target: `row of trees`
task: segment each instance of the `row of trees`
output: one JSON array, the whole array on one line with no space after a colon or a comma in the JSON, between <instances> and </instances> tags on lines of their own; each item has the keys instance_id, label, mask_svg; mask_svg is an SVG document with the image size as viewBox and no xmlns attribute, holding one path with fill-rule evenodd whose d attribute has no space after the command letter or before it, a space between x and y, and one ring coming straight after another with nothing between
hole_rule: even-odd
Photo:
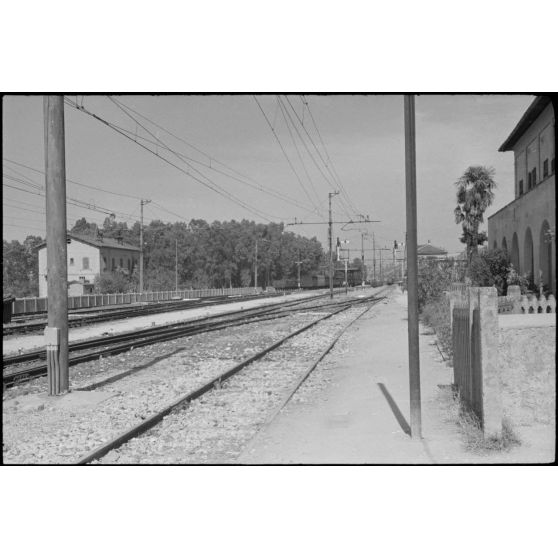
<instances>
[{"instance_id":1,"label":"row of trees","mask_svg":"<svg viewBox=\"0 0 558 558\"><path fill-rule=\"evenodd\" d=\"M209 223L195 218L187 224L182 222L168 223L156 220L144 226L144 287L148 290L174 290L177 270L179 288L201 288L244 287L253 285L257 240L258 264L258 285L266 286L276 279L295 278L297 274L297 261L301 262L301 273L305 274L320 267L325 261L322 245L315 237L307 238L286 230L283 223L260 224L247 220ZM18 296L36 296L38 291L38 260L35 247L45 240L40 237L29 236L22 245L19 241L4 242L3 288L5 292ZM123 242L140 247L140 225L137 221L130 229L126 223L107 218L101 228L83 218L77 221L70 232L95 238L100 234L105 238L122 238ZM136 269L131 275L125 269L119 269L115 272L102 273L94 283L98 292L124 292L138 289L138 274Z\"/></svg>"}]
</instances>

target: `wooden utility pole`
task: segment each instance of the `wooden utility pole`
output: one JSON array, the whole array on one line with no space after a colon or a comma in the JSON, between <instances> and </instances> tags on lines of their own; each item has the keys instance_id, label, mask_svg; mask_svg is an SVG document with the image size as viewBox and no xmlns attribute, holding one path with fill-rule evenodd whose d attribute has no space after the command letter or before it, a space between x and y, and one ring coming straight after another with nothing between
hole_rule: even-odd
<instances>
[{"instance_id":1,"label":"wooden utility pole","mask_svg":"<svg viewBox=\"0 0 558 558\"><path fill-rule=\"evenodd\" d=\"M299 290L301 287L301 264L303 263L300 259L300 249L298 252L298 261L294 262L297 264L297 284Z\"/></svg>"},{"instance_id":2,"label":"wooden utility pole","mask_svg":"<svg viewBox=\"0 0 558 558\"><path fill-rule=\"evenodd\" d=\"M365 284L365 271L364 256L365 258L364 251L364 237L366 233L361 233L361 281L363 288Z\"/></svg>"},{"instance_id":3,"label":"wooden utility pole","mask_svg":"<svg viewBox=\"0 0 558 558\"><path fill-rule=\"evenodd\" d=\"M376 255L375 240L375 236L373 232L373 277L373 281L375 284L376 280Z\"/></svg>"},{"instance_id":4,"label":"wooden utility pole","mask_svg":"<svg viewBox=\"0 0 558 558\"><path fill-rule=\"evenodd\" d=\"M58 395L69 391L68 348L68 301L67 278L67 229L66 206L65 146L64 123L64 103L62 95L46 95L44 99L44 121L46 193L46 228L48 317L45 335L47 359L48 395Z\"/></svg>"},{"instance_id":5,"label":"wooden utility pole","mask_svg":"<svg viewBox=\"0 0 558 558\"><path fill-rule=\"evenodd\" d=\"M258 239L256 239L255 244L255 250L254 277L254 283L255 289L257 292L257 269L258 249Z\"/></svg>"},{"instance_id":6,"label":"wooden utility pole","mask_svg":"<svg viewBox=\"0 0 558 558\"><path fill-rule=\"evenodd\" d=\"M178 292L178 242L176 238L175 241L175 291Z\"/></svg>"},{"instance_id":7,"label":"wooden utility pole","mask_svg":"<svg viewBox=\"0 0 558 558\"><path fill-rule=\"evenodd\" d=\"M140 199L140 211L141 215L140 222L140 279L139 277L140 282L139 289L140 293L143 293L144 287L144 254L143 231L143 209L144 205L146 205L152 201L150 200L146 200Z\"/></svg>"},{"instance_id":8,"label":"wooden utility pole","mask_svg":"<svg viewBox=\"0 0 558 558\"><path fill-rule=\"evenodd\" d=\"M415 112L414 95L404 95L405 150L406 200L407 257L408 293L408 337L409 359L410 411L411 437L416 438L422 437L421 426L420 362L419 355L418 289L417 234L416 176Z\"/></svg>"},{"instance_id":9,"label":"wooden utility pole","mask_svg":"<svg viewBox=\"0 0 558 558\"><path fill-rule=\"evenodd\" d=\"M333 261L332 238L333 233L332 226L332 197L338 194L339 192L328 193L329 203L329 226L328 230L329 244L329 277L330 299L334 298L333 297Z\"/></svg>"}]
</instances>

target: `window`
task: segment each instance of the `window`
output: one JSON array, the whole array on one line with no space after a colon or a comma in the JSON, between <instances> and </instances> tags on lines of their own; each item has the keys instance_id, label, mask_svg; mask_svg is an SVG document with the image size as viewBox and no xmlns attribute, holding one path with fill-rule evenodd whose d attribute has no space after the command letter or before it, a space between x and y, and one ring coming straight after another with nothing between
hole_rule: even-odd
<instances>
[{"instance_id":1,"label":"window","mask_svg":"<svg viewBox=\"0 0 558 558\"><path fill-rule=\"evenodd\" d=\"M548 176L548 159L545 159L543 163L543 178L544 178Z\"/></svg>"},{"instance_id":2,"label":"window","mask_svg":"<svg viewBox=\"0 0 558 558\"><path fill-rule=\"evenodd\" d=\"M70 258L70 266L73 266L74 264L74 258Z\"/></svg>"},{"instance_id":3,"label":"window","mask_svg":"<svg viewBox=\"0 0 558 558\"><path fill-rule=\"evenodd\" d=\"M532 177L531 173L528 173L528 190L531 190L532 186Z\"/></svg>"},{"instance_id":4,"label":"window","mask_svg":"<svg viewBox=\"0 0 558 558\"><path fill-rule=\"evenodd\" d=\"M519 194L520 196L523 195L523 180L520 180L519 183Z\"/></svg>"},{"instance_id":5,"label":"window","mask_svg":"<svg viewBox=\"0 0 558 558\"><path fill-rule=\"evenodd\" d=\"M120 258L120 268L123 268L123 258Z\"/></svg>"},{"instance_id":6,"label":"window","mask_svg":"<svg viewBox=\"0 0 558 558\"><path fill-rule=\"evenodd\" d=\"M112 258L112 265L111 270L114 271L116 269L115 260L116 259Z\"/></svg>"},{"instance_id":7,"label":"window","mask_svg":"<svg viewBox=\"0 0 558 558\"><path fill-rule=\"evenodd\" d=\"M85 276L80 276L79 279L80 281L85 282Z\"/></svg>"},{"instance_id":8,"label":"window","mask_svg":"<svg viewBox=\"0 0 558 558\"><path fill-rule=\"evenodd\" d=\"M536 172L536 168L533 168L532 173L533 178L532 179L532 187L535 187L537 182L536 177L537 179Z\"/></svg>"},{"instance_id":9,"label":"window","mask_svg":"<svg viewBox=\"0 0 558 558\"><path fill-rule=\"evenodd\" d=\"M555 158L552 158L551 163L551 172L554 173L555 171Z\"/></svg>"},{"instance_id":10,"label":"window","mask_svg":"<svg viewBox=\"0 0 558 558\"><path fill-rule=\"evenodd\" d=\"M103 271L106 271L107 267L107 261L106 257L103 257Z\"/></svg>"},{"instance_id":11,"label":"window","mask_svg":"<svg viewBox=\"0 0 558 558\"><path fill-rule=\"evenodd\" d=\"M84 257L82 260L82 269L87 270L89 269L89 259L88 257Z\"/></svg>"},{"instance_id":12,"label":"window","mask_svg":"<svg viewBox=\"0 0 558 558\"><path fill-rule=\"evenodd\" d=\"M131 261L129 257L127 260L127 265L129 272L131 269Z\"/></svg>"}]
</instances>

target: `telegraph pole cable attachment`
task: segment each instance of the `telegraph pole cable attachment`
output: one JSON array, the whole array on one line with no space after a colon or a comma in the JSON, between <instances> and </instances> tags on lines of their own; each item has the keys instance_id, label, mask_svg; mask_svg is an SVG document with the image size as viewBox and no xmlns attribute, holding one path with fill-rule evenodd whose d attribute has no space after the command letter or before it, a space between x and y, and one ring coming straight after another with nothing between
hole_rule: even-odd
<instances>
[{"instance_id":1,"label":"telegraph pole cable attachment","mask_svg":"<svg viewBox=\"0 0 558 558\"><path fill-rule=\"evenodd\" d=\"M46 189L46 226L48 319L45 334L47 361L48 395L58 395L69 391L68 344L68 299L67 276L67 241L66 190L65 159L64 107L64 98L60 95L46 95L43 100L44 112L45 163Z\"/></svg>"},{"instance_id":2,"label":"telegraph pole cable attachment","mask_svg":"<svg viewBox=\"0 0 558 558\"><path fill-rule=\"evenodd\" d=\"M416 438L422 438L421 425L420 361L419 349L418 294L417 228L416 177L415 111L415 104L414 95L404 95L405 153L406 197L407 261L408 301L408 337L409 359L410 411L410 417L411 437Z\"/></svg>"},{"instance_id":3,"label":"telegraph pole cable attachment","mask_svg":"<svg viewBox=\"0 0 558 558\"><path fill-rule=\"evenodd\" d=\"M140 293L143 293L144 287L144 254L143 231L143 207L152 201L140 199L140 211L141 215L140 220L140 263L139 278L140 282L139 289Z\"/></svg>"}]
</instances>

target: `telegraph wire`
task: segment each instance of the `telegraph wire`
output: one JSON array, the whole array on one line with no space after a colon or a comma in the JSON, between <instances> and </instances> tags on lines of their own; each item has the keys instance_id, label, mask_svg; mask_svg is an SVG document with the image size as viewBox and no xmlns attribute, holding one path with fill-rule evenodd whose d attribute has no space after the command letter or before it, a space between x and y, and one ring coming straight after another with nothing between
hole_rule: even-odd
<instances>
[{"instance_id":1,"label":"telegraph wire","mask_svg":"<svg viewBox=\"0 0 558 558\"><path fill-rule=\"evenodd\" d=\"M90 189L95 190L114 195L124 197L140 200L142 198L135 196L112 191L98 187L93 186L82 183L66 178L66 182L83 187ZM11 163L28 169L43 175L46 173L40 170L18 162L11 160L7 158L2 159ZM22 174L13 169L10 169L14 172L16 172L21 175Z\"/></svg>"}]
</instances>

